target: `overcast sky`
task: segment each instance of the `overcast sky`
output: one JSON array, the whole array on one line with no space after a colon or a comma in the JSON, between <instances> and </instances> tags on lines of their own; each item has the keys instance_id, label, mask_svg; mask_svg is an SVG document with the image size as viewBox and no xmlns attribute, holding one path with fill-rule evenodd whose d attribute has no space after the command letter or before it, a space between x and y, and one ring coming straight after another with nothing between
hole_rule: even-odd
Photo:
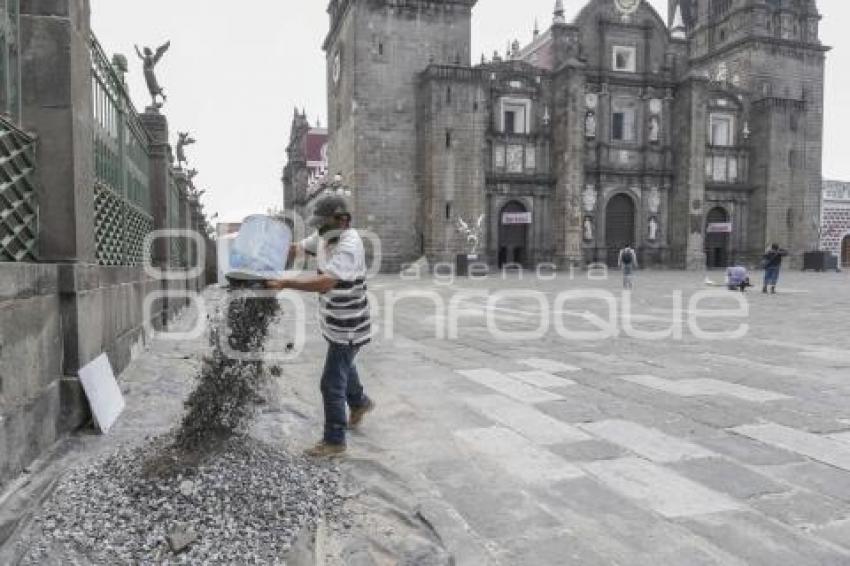
<instances>
[{"instance_id":1,"label":"overcast sky","mask_svg":"<svg viewBox=\"0 0 850 566\"><path fill-rule=\"evenodd\" d=\"M124 53L130 60L129 86L140 112L150 102L133 44L156 46L170 39L173 45L157 70L169 98L164 110L169 119L173 142L177 131L191 131L199 143L187 149L191 165L200 171L195 183L208 191L203 199L208 213L219 212L222 220L233 221L282 203L281 174L294 106L305 108L313 124L319 116L324 124L326 112L324 58L320 47L327 31L326 0L91 0L93 29L108 53ZM845 158L842 132L850 130L850 72L850 37L844 35L843 23L850 17L849 0L817 0L824 17L821 36L825 44L833 46L827 65L824 171L825 177L850 180L850 159ZM554 0L480 0L473 18L473 62L496 49L504 51L507 41L517 38L524 44L530 40L535 17L546 30L551 23ZM565 0L569 18L585 4L585 0ZM665 20L667 0L650 0Z\"/></svg>"}]
</instances>

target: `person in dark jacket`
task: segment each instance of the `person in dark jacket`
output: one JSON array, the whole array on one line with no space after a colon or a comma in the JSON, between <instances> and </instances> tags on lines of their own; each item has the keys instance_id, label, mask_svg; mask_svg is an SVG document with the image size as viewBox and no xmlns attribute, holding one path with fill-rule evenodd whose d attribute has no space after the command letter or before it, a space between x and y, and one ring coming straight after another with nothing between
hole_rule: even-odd
<instances>
[{"instance_id":1,"label":"person in dark jacket","mask_svg":"<svg viewBox=\"0 0 850 566\"><path fill-rule=\"evenodd\" d=\"M767 294L769 286L771 294L775 294L783 258L788 255L787 251L779 247L779 245L774 243L767 251L763 257L764 275L763 293Z\"/></svg>"}]
</instances>

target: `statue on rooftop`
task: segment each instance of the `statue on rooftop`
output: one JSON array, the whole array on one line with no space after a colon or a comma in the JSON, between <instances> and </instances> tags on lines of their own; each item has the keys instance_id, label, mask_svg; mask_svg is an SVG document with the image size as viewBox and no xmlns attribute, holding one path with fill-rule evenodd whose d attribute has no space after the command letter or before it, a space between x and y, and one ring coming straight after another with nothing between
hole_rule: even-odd
<instances>
[{"instance_id":1,"label":"statue on rooftop","mask_svg":"<svg viewBox=\"0 0 850 566\"><path fill-rule=\"evenodd\" d=\"M188 160L185 153L185 146L195 144L196 140L192 138L189 132L181 133L183 132L178 132L178 142L175 148L175 152L178 165L187 164Z\"/></svg>"},{"instance_id":2,"label":"statue on rooftop","mask_svg":"<svg viewBox=\"0 0 850 566\"><path fill-rule=\"evenodd\" d=\"M170 47L170 41L157 48L155 53L150 47L145 47L142 53L137 45L135 48L138 56L143 62L144 75L148 90L152 98L152 106L155 108L161 108L163 104L167 99L163 89L159 84L155 72L155 68L165 53ZM157 97L161 97L162 101L158 101Z\"/></svg>"}]
</instances>

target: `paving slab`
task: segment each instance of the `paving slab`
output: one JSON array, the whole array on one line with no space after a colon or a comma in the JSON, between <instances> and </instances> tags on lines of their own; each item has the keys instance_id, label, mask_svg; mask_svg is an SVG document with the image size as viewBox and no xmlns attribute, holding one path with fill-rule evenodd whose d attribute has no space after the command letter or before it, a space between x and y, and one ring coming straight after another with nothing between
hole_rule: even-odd
<instances>
[{"instance_id":1,"label":"paving slab","mask_svg":"<svg viewBox=\"0 0 850 566\"><path fill-rule=\"evenodd\" d=\"M547 450L535 446L527 439L508 429L500 427L468 429L455 432L455 437L465 444L473 454L484 456L502 468L510 475L530 484L549 484L564 480L577 478L585 475L581 469L557 457Z\"/></svg>"},{"instance_id":2,"label":"paving slab","mask_svg":"<svg viewBox=\"0 0 850 566\"><path fill-rule=\"evenodd\" d=\"M527 384L523 382L509 377L497 371L485 368L470 370L458 370L459 374L474 382L522 402L533 404L561 400L562 396Z\"/></svg>"},{"instance_id":3,"label":"paving slab","mask_svg":"<svg viewBox=\"0 0 850 566\"><path fill-rule=\"evenodd\" d=\"M483 416L492 420L520 434L534 443L540 445L581 442L590 440L591 436L577 428L545 414L535 408L500 395L487 395L464 398L464 402Z\"/></svg>"},{"instance_id":4,"label":"paving slab","mask_svg":"<svg viewBox=\"0 0 850 566\"><path fill-rule=\"evenodd\" d=\"M757 496L786 493L792 489L790 485L777 482L768 476L761 474L730 460L726 458L711 458L698 460L687 460L671 464L670 467L681 474L703 485L741 500L746 500Z\"/></svg>"},{"instance_id":5,"label":"paving slab","mask_svg":"<svg viewBox=\"0 0 850 566\"><path fill-rule=\"evenodd\" d=\"M626 497L650 508L665 517L671 518L700 515L741 509L742 505L731 498L702 486L666 468L638 458L624 458L620 459L586 463L581 466L585 471L610 488Z\"/></svg>"},{"instance_id":6,"label":"paving slab","mask_svg":"<svg viewBox=\"0 0 850 566\"><path fill-rule=\"evenodd\" d=\"M759 441L763 443L787 450L833 466L850 472L850 446L844 443L828 437L810 433L805 431L773 423L749 425L735 428L733 432Z\"/></svg>"},{"instance_id":7,"label":"paving slab","mask_svg":"<svg viewBox=\"0 0 850 566\"><path fill-rule=\"evenodd\" d=\"M597 437L627 449L651 461L663 463L676 462L684 459L711 458L715 455L708 450L690 442L685 441L633 422L621 420L608 420L598 422L579 425L579 428Z\"/></svg>"},{"instance_id":8,"label":"paving slab","mask_svg":"<svg viewBox=\"0 0 850 566\"><path fill-rule=\"evenodd\" d=\"M805 566L845 566L850 563L850 553L840 547L759 515L752 512L734 512L683 518L678 522L689 530L710 541L716 546L745 561L749 566L773 566L782 565Z\"/></svg>"}]
</instances>

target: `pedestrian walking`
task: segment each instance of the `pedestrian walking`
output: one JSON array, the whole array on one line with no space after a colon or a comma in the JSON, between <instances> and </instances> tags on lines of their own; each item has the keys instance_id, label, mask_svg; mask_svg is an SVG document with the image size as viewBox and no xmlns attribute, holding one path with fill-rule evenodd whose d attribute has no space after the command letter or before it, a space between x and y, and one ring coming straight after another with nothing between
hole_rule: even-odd
<instances>
[{"instance_id":1,"label":"pedestrian walking","mask_svg":"<svg viewBox=\"0 0 850 566\"><path fill-rule=\"evenodd\" d=\"M627 290L632 290L634 287L634 270L637 269L637 259L635 251L631 246L631 244L627 244L619 253L618 260L618 266L622 269L623 277L623 288Z\"/></svg>"},{"instance_id":2,"label":"pedestrian walking","mask_svg":"<svg viewBox=\"0 0 850 566\"><path fill-rule=\"evenodd\" d=\"M783 259L789 253L785 250L780 248L779 244L773 243L764 255L762 262L764 269L763 293L767 294L770 287L770 294L775 294Z\"/></svg>"},{"instance_id":3,"label":"pedestrian walking","mask_svg":"<svg viewBox=\"0 0 850 566\"><path fill-rule=\"evenodd\" d=\"M286 289L319 294L319 320L322 333L328 344L328 348L321 380L325 422L323 440L306 452L309 456L320 457L343 454L346 449L346 430L358 426L367 413L374 409L375 404L367 395L358 373L355 360L360 351L371 339L371 323L366 280L367 271L364 245L358 233L351 225L352 218L346 199L338 196L326 196L318 202L309 224L318 230L312 236L292 246L289 255L290 262L301 254L317 256L318 274L271 281L267 283L269 288L281 290Z\"/></svg>"}]
</instances>

